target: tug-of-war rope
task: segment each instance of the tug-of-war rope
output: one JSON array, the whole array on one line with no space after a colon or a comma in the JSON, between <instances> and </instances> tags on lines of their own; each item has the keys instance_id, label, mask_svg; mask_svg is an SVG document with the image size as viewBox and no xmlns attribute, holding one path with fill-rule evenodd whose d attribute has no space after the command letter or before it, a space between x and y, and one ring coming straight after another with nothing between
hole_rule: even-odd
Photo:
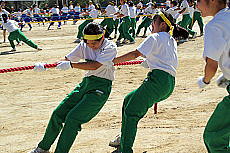
<instances>
[{"instance_id":1,"label":"tug-of-war rope","mask_svg":"<svg viewBox=\"0 0 230 153\"><path fill-rule=\"evenodd\" d=\"M20 67L10 68L4 69L0 69L0 73L14 72L17 71L30 70L34 69L35 66L34 65L32 66L26 66ZM128 61L115 64L113 65L115 66L130 65L140 64L144 61L143 60L139 60L137 61ZM45 64L44 67L47 68L53 68L57 66L58 64L56 63L54 64ZM155 103L154 108L154 114L157 114L157 103Z\"/></svg>"}]
</instances>

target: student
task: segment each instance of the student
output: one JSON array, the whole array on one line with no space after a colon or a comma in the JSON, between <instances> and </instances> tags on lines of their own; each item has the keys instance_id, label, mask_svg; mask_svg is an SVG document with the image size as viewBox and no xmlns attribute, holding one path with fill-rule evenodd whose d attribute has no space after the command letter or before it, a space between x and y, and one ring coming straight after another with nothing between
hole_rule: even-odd
<instances>
[{"instance_id":1,"label":"student","mask_svg":"<svg viewBox=\"0 0 230 153\"><path fill-rule=\"evenodd\" d=\"M177 1L172 1L170 5L172 6L168 9L167 10L166 12L172 15L174 19L175 24L176 23L176 19L178 18L180 14L178 13L178 9L177 5L178 5Z\"/></svg>"},{"instance_id":2,"label":"student","mask_svg":"<svg viewBox=\"0 0 230 153\"><path fill-rule=\"evenodd\" d=\"M126 0L120 0L121 6L121 8L117 14L116 12L117 17L122 17L122 22L119 27L119 33L120 33L118 38L116 42L118 44L116 45L121 45L121 42L120 42L123 37L124 39L124 41L122 42L126 43L126 39L127 40L131 41L128 43L133 44L135 43L135 40L134 39L129 32L130 24L131 26L130 12L129 7L126 3Z\"/></svg>"},{"instance_id":3,"label":"student","mask_svg":"<svg viewBox=\"0 0 230 153\"><path fill-rule=\"evenodd\" d=\"M151 2L147 5L149 6L144 10L146 16L145 17L141 24L139 25L136 33L136 36L138 36L142 28L144 28L144 32L142 37L146 38L144 37L146 37L147 28L151 25L152 21L151 19L153 15L154 16L155 15L157 11L156 10L156 4Z\"/></svg>"},{"instance_id":4,"label":"student","mask_svg":"<svg viewBox=\"0 0 230 153\"><path fill-rule=\"evenodd\" d=\"M148 110L150 108L156 103L166 99L171 95L174 89L175 85L175 81L176 71L178 63L177 52L177 44L174 38L173 39L174 35L180 36L180 32L188 32L184 30L180 31L180 28L173 23L173 17L169 14L160 12L159 15L154 16L152 24L152 34L147 37L139 46L136 50L121 56L114 59L113 62L116 63L132 60L140 56L146 57L146 63L150 70L150 71L139 88L133 91L126 96L123 103L122 112L122 118L121 137L117 137L115 140L110 142L109 145L113 147L117 147L120 146L120 151L123 153L133 153L132 147L134 142L137 130L137 125L140 119L144 117Z\"/></svg>"},{"instance_id":5,"label":"student","mask_svg":"<svg viewBox=\"0 0 230 153\"><path fill-rule=\"evenodd\" d=\"M65 56L65 61L60 61L57 67L58 69L65 70L72 68L82 69L88 71L82 81L60 104L54 111L51 117L44 136L41 142L39 143L37 148L31 151L30 153L48 153L51 146L60 133L60 136L54 153L68 153L79 131L81 131L81 125L88 122L97 115L107 100L110 94L112 85L112 81L114 80L114 71L115 69L112 61L115 57L117 53L117 48L115 43L111 42L104 38L104 32L103 28L99 25L95 23L90 23L85 27L84 32L84 41L81 41L74 50ZM35 69L37 71L41 71L45 70L44 64L36 64ZM79 62L80 59L85 59L87 62Z\"/></svg>"},{"instance_id":6,"label":"student","mask_svg":"<svg viewBox=\"0 0 230 153\"><path fill-rule=\"evenodd\" d=\"M74 18L73 24L75 25L78 20L79 18L80 20L81 7L79 3L78 2L74 8L74 16L73 20Z\"/></svg>"},{"instance_id":7,"label":"student","mask_svg":"<svg viewBox=\"0 0 230 153\"><path fill-rule=\"evenodd\" d=\"M136 15L137 17L136 7L135 7L133 2L131 1L129 1L129 7L130 13L131 23L130 30L130 34L132 34L132 37L135 38L136 24Z\"/></svg>"},{"instance_id":8,"label":"student","mask_svg":"<svg viewBox=\"0 0 230 153\"><path fill-rule=\"evenodd\" d=\"M222 76L218 77L217 81L218 85L226 88L228 95L224 97L222 101L218 104L210 118L205 128L203 136L204 142L207 149L208 153L230 153L230 144L229 146L230 135L230 86L229 82L230 78L230 35L229 31L230 27L230 9L226 7L226 0L198 0L197 5L198 9L200 10L203 17L209 16L213 16L213 19L205 26L204 39L204 48L203 57L206 63L204 70L204 76L198 78L198 87L203 88L209 84L217 71L218 64L223 74Z\"/></svg>"},{"instance_id":9,"label":"student","mask_svg":"<svg viewBox=\"0 0 230 153\"><path fill-rule=\"evenodd\" d=\"M1 5L0 6L0 18L2 18L2 15L5 14L8 16L10 13L4 9L3 9ZM3 43L7 42L6 41L6 28L5 30L2 26L3 32Z\"/></svg>"},{"instance_id":10,"label":"student","mask_svg":"<svg viewBox=\"0 0 230 153\"><path fill-rule=\"evenodd\" d=\"M107 38L109 38L112 32L113 32L114 26L114 22L113 17L116 12L117 12L115 8L115 1L110 1L108 6L106 8L104 13L106 14L106 18L99 24L103 27L107 26L106 27L106 31L105 36Z\"/></svg>"},{"instance_id":11,"label":"student","mask_svg":"<svg viewBox=\"0 0 230 153\"><path fill-rule=\"evenodd\" d=\"M12 49L11 51L16 51L16 48L14 44L14 40L15 40L19 43L21 41L22 41L33 48L37 49L38 50L42 50L41 48L32 41L27 38L20 30L16 25L17 24L16 21L12 20L8 20L8 18L6 14L3 14L2 16L3 20L2 24L5 29L10 33L8 37L9 41L11 45Z\"/></svg>"},{"instance_id":12,"label":"student","mask_svg":"<svg viewBox=\"0 0 230 153\"><path fill-rule=\"evenodd\" d=\"M197 8L195 3L194 6L194 12L192 22L189 26L189 29L192 29L193 26L196 21L198 22L198 25L200 29L200 36L203 36L203 33L204 25L200 10L198 9Z\"/></svg>"},{"instance_id":13,"label":"student","mask_svg":"<svg viewBox=\"0 0 230 153\"><path fill-rule=\"evenodd\" d=\"M56 21L60 20L60 13L59 6L58 6L55 4L53 8L48 12L51 13L51 21ZM47 30L50 30L50 27L55 24L53 23L55 22L51 22L49 25ZM58 26L57 29L61 29L61 22L58 22Z\"/></svg>"},{"instance_id":14,"label":"student","mask_svg":"<svg viewBox=\"0 0 230 153\"><path fill-rule=\"evenodd\" d=\"M65 20L69 19L67 18L69 11L69 9L65 3L63 7L61 10L61 19L64 20L64 26L65 24L66 26L67 21L65 21Z\"/></svg>"},{"instance_id":15,"label":"student","mask_svg":"<svg viewBox=\"0 0 230 153\"><path fill-rule=\"evenodd\" d=\"M183 0L180 7L181 11L180 11L177 13L183 14L182 21L181 21L178 23L179 25L187 30L188 30L189 34L193 36L191 37L194 38L196 37L196 32L188 28L189 24L191 23L192 19L190 15L189 8L189 4L187 0ZM188 0L191 1L193 0Z\"/></svg>"},{"instance_id":16,"label":"student","mask_svg":"<svg viewBox=\"0 0 230 153\"><path fill-rule=\"evenodd\" d=\"M83 30L88 23L93 22L94 18L98 18L98 17L100 13L101 12L99 12L101 8L100 7L98 3L96 6L96 7L89 12L85 12L81 14L84 16L89 16L89 19L87 19L78 27L78 31L77 38L74 42L75 43L80 43L83 37Z\"/></svg>"}]
</instances>

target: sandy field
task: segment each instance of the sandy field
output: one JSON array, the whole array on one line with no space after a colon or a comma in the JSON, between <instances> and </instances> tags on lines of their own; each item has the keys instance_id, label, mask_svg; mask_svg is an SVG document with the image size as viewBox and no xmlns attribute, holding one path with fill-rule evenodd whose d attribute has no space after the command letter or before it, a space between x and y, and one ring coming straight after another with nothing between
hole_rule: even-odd
<instances>
[{"instance_id":1,"label":"sandy field","mask_svg":"<svg viewBox=\"0 0 230 153\"><path fill-rule=\"evenodd\" d=\"M197 78L203 74L204 62L202 58L203 42L203 37L198 37L178 46L179 65L176 80L176 86L173 93L167 100L163 101L158 104L158 114L154 114L152 107L140 122L134 146L134 153L141 153L147 151L147 153L206 153L202 138L203 131L210 116L218 103L227 93L225 89L217 88L215 81L216 75L211 84L206 88L202 90L198 88L196 84ZM0 153L26 153L36 146L41 139L43 135L51 114L55 108L72 89L81 81L84 74L83 70L74 69L65 71L61 71L54 69L50 69L40 73L31 70L0 74ZM99 114L88 123L82 126L82 130L77 137L71 149L70 153L110 153L115 149L108 146L109 141L119 133L121 125L121 109L124 96L138 87L146 76L148 70L138 65L133 65L129 66L122 66L116 67L116 79L113 83L113 88L109 99ZM57 29L57 24L53 25L54 30L47 31L47 25L41 27L34 23L32 31L28 31L28 27L24 27L24 34L40 46L44 50L38 51L26 45L19 46L15 52L10 52L11 48L8 42L0 44L0 68L6 68L33 65L37 62L53 63L64 57L68 53L77 45L73 42L76 36L77 26L83 21L79 21L76 26L69 22L60 29ZM118 48L118 56L135 49L144 39L142 38L136 38L137 43L132 45L125 45ZM54 151L56 145L56 141L50 151ZM197 24L195 24L194 29L199 32ZM205 18L205 24L212 18ZM2 30L0 35L2 39Z\"/></svg>"}]
</instances>

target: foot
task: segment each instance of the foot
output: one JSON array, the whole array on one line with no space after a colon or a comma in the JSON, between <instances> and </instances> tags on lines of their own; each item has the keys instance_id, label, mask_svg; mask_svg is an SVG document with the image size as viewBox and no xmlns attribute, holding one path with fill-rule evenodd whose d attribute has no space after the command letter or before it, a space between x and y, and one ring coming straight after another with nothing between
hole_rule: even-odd
<instances>
[{"instance_id":1,"label":"foot","mask_svg":"<svg viewBox=\"0 0 230 153\"><path fill-rule=\"evenodd\" d=\"M177 42L181 43L188 42L188 39L181 39Z\"/></svg>"},{"instance_id":2,"label":"foot","mask_svg":"<svg viewBox=\"0 0 230 153\"><path fill-rule=\"evenodd\" d=\"M197 35L197 32L195 32L192 37L192 39L195 39Z\"/></svg>"},{"instance_id":3,"label":"foot","mask_svg":"<svg viewBox=\"0 0 230 153\"><path fill-rule=\"evenodd\" d=\"M137 42L134 40L132 41L130 41L129 44L135 44Z\"/></svg>"},{"instance_id":4,"label":"foot","mask_svg":"<svg viewBox=\"0 0 230 153\"><path fill-rule=\"evenodd\" d=\"M43 49L39 47L38 46L37 50L40 51Z\"/></svg>"},{"instance_id":5,"label":"foot","mask_svg":"<svg viewBox=\"0 0 230 153\"><path fill-rule=\"evenodd\" d=\"M16 51L16 48L12 48L14 49L11 49L11 51Z\"/></svg>"},{"instance_id":6,"label":"foot","mask_svg":"<svg viewBox=\"0 0 230 153\"><path fill-rule=\"evenodd\" d=\"M203 32L199 34L201 35L199 36L203 36Z\"/></svg>"},{"instance_id":7,"label":"foot","mask_svg":"<svg viewBox=\"0 0 230 153\"><path fill-rule=\"evenodd\" d=\"M117 35L116 33L114 36L114 40L117 36Z\"/></svg>"},{"instance_id":8,"label":"foot","mask_svg":"<svg viewBox=\"0 0 230 153\"><path fill-rule=\"evenodd\" d=\"M117 148L120 147L120 142L121 138L120 135L117 135L113 141L112 139L109 143L109 146Z\"/></svg>"},{"instance_id":9,"label":"foot","mask_svg":"<svg viewBox=\"0 0 230 153\"><path fill-rule=\"evenodd\" d=\"M38 147L29 152L30 153L50 153L50 152L42 149Z\"/></svg>"},{"instance_id":10,"label":"foot","mask_svg":"<svg viewBox=\"0 0 230 153\"><path fill-rule=\"evenodd\" d=\"M33 29L31 28L28 30L31 31Z\"/></svg>"},{"instance_id":11,"label":"foot","mask_svg":"<svg viewBox=\"0 0 230 153\"><path fill-rule=\"evenodd\" d=\"M81 42L81 38L80 40L79 38L75 40L74 43L80 43Z\"/></svg>"},{"instance_id":12,"label":"foot","mask_svg":"<svg viewBox=\"0 0 230 153\"><path fill-rule=\"evenodd\" d=\"M146 38L148 36L144 35L143 34L142 38Z\"/></svg>"},{"instance_id":13,"label":"foot","mask_svg":"<svg viewBox=\"0 0 230 153\"><path fill-rule=\"evenodd\" d=\"M57 27L57 29L61 29L61 27Z\"/></svg>"},{"instance_id":14,"label":"foot","mask_svg":"<svg viewBox=\"0 0 230 153\"><path fill-rule=\"evenodd\" d=\"M124 39L122 42L122 44L127 44L128 43L127 39Z\"/></svg>"}]
</instances>

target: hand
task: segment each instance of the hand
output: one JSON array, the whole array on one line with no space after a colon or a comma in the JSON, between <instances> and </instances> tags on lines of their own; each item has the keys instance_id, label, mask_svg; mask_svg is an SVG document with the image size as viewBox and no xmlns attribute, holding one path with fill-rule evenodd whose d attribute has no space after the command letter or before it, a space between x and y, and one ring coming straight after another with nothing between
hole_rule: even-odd
<instances>
[{"instance_id":1,"label":"hand","mask_svg":"<svg viewBox=\"0 0 230 153\"><path fill-rule=\"evenodd\" d=\"M56 68L62 70L67 70L71 68L72 68L71 63L70 61L62 61L58 62L58 64Z\"/></svg>"},{"instance_id":2,"label":"hand","mask_svg":"<svg viewBox=\"0 0 230 153\"><path fill-rule=\"evenodd\" d=\"M223 75L222 73L217 79L216 82L218 87L225 88L230 84L230 81L226 79Z\"/></svg>"},{"instance_id":3,"label":"hand","mask_svg":"<svg viewBox=\"0 0 230 153\"><path fill-rule=\"evenodd\" d=\"M142 66L145 68L149 68L149 67L146 60L145 60L141 63L141 67Z\"/></svg>"},{"instance_id":4,"label":"hand","mask_svg":"<svg viewBox=\"0 0 230 153\"><path fill-rule=\"evenodd\" d=\"M207 86L209 83L205 83L204 81L204 77L202 76L198 78L197 83L199 88L203 88Z\"/></svg>"},{"instance_id":5,"label":"hand","mask_svg":"<svg viewBox=\"0 0 230 153\"><path fill-rule=\"evenodd\" d=\"M46 68L43 66L47 63L35 63L34 68L33 70L37 72L41 72L46 71Z\"/></svg>"}]
</instances>

